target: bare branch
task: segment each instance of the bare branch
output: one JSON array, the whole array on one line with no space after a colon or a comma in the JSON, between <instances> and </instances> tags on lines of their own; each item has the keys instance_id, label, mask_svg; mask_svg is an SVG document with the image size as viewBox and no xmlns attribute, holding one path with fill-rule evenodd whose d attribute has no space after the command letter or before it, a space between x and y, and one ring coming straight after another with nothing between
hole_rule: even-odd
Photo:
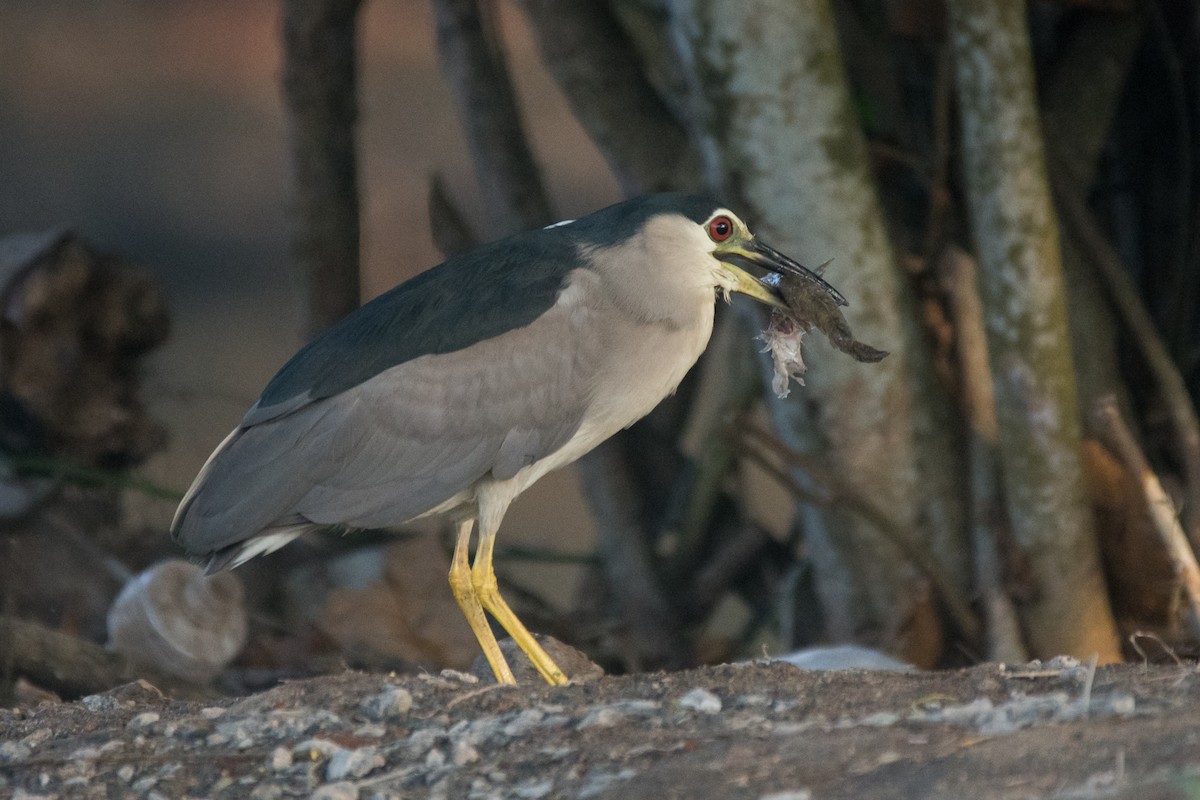
<instances>
[{"instance_id":1,"label":"bare branch","mask_svg":"<svg viewBox=\"0 0 1200 800\"><path fill-rule=\"evenodd\" d=\"M312 336L353 310L360 304L359 249L360 242L355 129L357 115L355 23L360 0L285 0L283 15L284 64L283 88L290 124L290 141L296 185L293 248L297 265L307 284L307 335Z\"/></svg>"},{"instance_id":2,"label":"bare branch","mask_svg":"<svg viewBox=\"0 0 1200 800\"><path fill-rule=\"evenodd\" d=\"M1004 508L1002 477L997 450L997 425L993 389L993 378L989 364L983 310L976 281L977 265L967 253L951 246L937 260L936 273L945 295L956 334L956 348L963 406L969 429L967 444L971 475L970 486L970 521L973 544L975 584L983 610L986 627L986 655L989 660L1016 662L1028 660L1028 653L1022 638L1015 605L1003 586L1004 571L999 545Z\"/></svg>"},{"instance_id":3,"label":"bare branch","mask_svg":"<svg viewBox=\"0 0 1200 800\"><path fill-rule=\"evenodd\" d=\"M1100 438L1134 476L1141 487L1155 528L1168 555L1187 602L1190 629L1195 633L1200 633L1200 567L1175 514L1174 507L1133 436L1122 419L1114 398L1110 397L1100 399L1092 415Z\"/></svg>"},{"instance_id":4,"label":"bare branch","mask_svg":"<svg viewBox=\"0 0 1200 800\"><path fill-rule=\"evenodd\" d=\"M431 234L436 245L446 258L469 250L478 243L478 239L449 194L440 174L436 174L431 178L428 196L428 207L430 219Z\"/></svg>"},{"instance_id":5,"label":"bare branch","mask_svg":"<svg viewBox=\"0 0 1200 800\"><path fill-rule=\"evenodd\" d=\"M1056 204L1064 222L1100 276L1113 302L1150 370L1157 380L1175 432L1174 440L1183 469L1185 487L1184 526L1193 547L1200 548L1200 423L1183 378L1158 334L1156 327L1137 290L1115 251L1079 196L1065 188L1053 172Z\"/></svg>"},{"instance_id":6,"label":"bare branch","mask_svg":"<svg viewBox=\"0 0 1200 800\"><path fill-rule=\"evenodd\" d=\"M645 76L635 58L630 57L633 50L607 3L590 0L522 0L537 36L543 60L565 94L574 113L604 155L627 195L654 191L697 188L700 184L699 162L685 131Z\"/></svg>"},{"instance_id":7,"label":"bare branch","mask_svg":"<svg viewBox=\"0 0 1200 800\"><path fill-rule=\"evenodd\" d=\"M553 221L550 206L532 153L523 132L516 98L493 23L488 0L432 0L436 18L438 49L442 67L455 96L484 199L496 224L495 233L509 233L528 228L539 227Z\"/></svg>"}]
</instances>

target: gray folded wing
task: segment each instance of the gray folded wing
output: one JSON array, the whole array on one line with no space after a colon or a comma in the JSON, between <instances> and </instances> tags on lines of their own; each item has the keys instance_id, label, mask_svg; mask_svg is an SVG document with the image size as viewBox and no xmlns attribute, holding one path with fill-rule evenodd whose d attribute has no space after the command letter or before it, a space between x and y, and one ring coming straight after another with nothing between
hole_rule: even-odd
<instances>
[{"instance_id":1,"label":"gray folded wing","mask_svg":"<svg viewBox=\"0 0 1200 800\"><path fill-rule=\"evenodd\" d=\"M453 352L426 354L389 368L337 394L315 400L291 397L269 408L256 407L206 465L180 509L172 533L190 553L212 553L272 529L312 523L368 527L394 526L451 502L470 502L475 484L483 477L504 480L565 444L577 430L588 405L588 363L598 357L596 340L585 333L590 312L573 301L557 303L531 323Z\"/></svg>"}]
</instances>

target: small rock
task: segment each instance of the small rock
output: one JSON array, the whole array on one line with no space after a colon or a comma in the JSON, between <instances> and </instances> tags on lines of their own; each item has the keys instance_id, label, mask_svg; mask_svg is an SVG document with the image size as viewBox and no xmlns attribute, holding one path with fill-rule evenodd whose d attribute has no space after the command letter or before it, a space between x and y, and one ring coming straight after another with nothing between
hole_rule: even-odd
<instances>
[{"instance_id":1,"label":"small rock","mask_svg":"<svg viewBox=\"0 0 1200 800\"><path fill-rule=\"evenodd\" d=\"M510 737L517 737L526 733L540 723L545 716L544 712L537 708L527 708L518 713L514 719L505 726L503 730L504 734Z\"/></svg>"},{"instance_id":2,"label":"small rock","mask_svg":"<svg viewBox=\"0 0 1200 800\"><path fill-rule=\"evenodd\" d=\"M136 792L146 792L151 789L157 784L158 780L157 776L147 776L133 782L130 787Z\"/></svg>"},{"instance_id":3,"label":"small rock","mask_svg":"<svg viewBox=\"0 0 1200 800\"><path fill-rule=\"evenodd\" d=\"M312 738L295 745L292 749L293 756L304 758L314 761L331 757L338 751L343 749L335 743L325 739Z\"/></svg>"},{"instance_id":4,"label":"small rock","mask_svg":"<svg viewBox=\"0 0 1200 800\"><path fill-rule=\"evenodd\" d=\"M116 710L120 708L120 702L114 697L107 695L90 695L80 699L79 703L89 710L95 712L104 712Z\"/></svg>"},{"instance_id":5,"label":"small rock","mask_svg":"<svg viewBox=\"0 0 1200 800\"><path fill-rule=\"evenodd\" d=\"M49 728L39 728L19 741L32 749L48 740L53 736L53 731Z\"/></svg>"},{"instance_id":6,"label":"small rock","mask_svg":"<svg viewBox=\"0 0 1200 800\"><path fill-rule=\"evenodd\" d=\"M153 724L159 721L160 715L155 712L143 712L133 717L127 724L127 729L134 731L144 730Z\"/></svg>"},{"instance_id":7,"label":"small rock","mask_svg":"<svg viewBox=\"0 0 1200 800\"><path fill-rule=\"evenodd\" d=\"M901 719L900 715L893 712L881 711L867 715L858 721L858 725L869 727L890 727L898 723Z\"/></svg>"},{"instance_id":8,"label":"small rock","mask_svg":"<svg viewBox=\"0 0 1200 800\"><path fill-rule=\"evenodd\" d=\"M624 720L627 715L613 706L605 706L589 711L575 727L579 730L595 727L606 728L615 726Z\"/></svg>"},{"instance_id":9,"label":"small rock","mask_svg":"<svg viewBox=\"0 0 1200 800\"><path fill-rule=\"evenodd\" d=\"M0 742L0 763L18 761L28 758L32 752L32 748L27 745L20 742L13 742Z\"/></svg>"},{"instance_id":10,"label":"small rock","mask_svg":"<svg viewBox=\"0 0 1200 800\"><path fill-rule=\"evenodd\" d=\"M333 782L339 781L345 778L360 778L385 764L385 760L372 745L354 749L340 749L332 754L326 768L326 780Z\"/></svg>"},{"instance_id":11,"label":"small rock","mask_svg":"<svg viewBox=\"0 0 1200 800\"><path fill-rule=\"evenodd\" d=\"M357 800L359 793L357 786L353 783L349 782L339 782L326 784L317 788L310 796L310 800Z\"/></svg>"},{"instance_id":12,"label":"small rock","mask_svg":"<svg viewBox=\"0 0 1200 800\"><path fill-rule=\"evenodd\" d=\"M257 785L249 794L249 800L279 800L283 795L283 789L279 785L264 782Z\"/></svg>"},{"instance_id":13,"label":"small rock","mask_svg":"<svg viewBox=\"0 0 1200 800\"><path fill-rule=\"evenodd\" d=\"M758 800L811 800L812 794L810 790L804 789L794 790L775 792L759 796Z\"/></svg>"},{"instance_id":14,"label":"small rock","mask_svg":"<svg viewBox=\"0 0 1200 800\"><path fill-rule=\"evenodd\" d=\"M469 743L463 740L458 740L453 745L451 759L455 765L460 767L480 760L480 755L477 749Z\"/></svg>"},{"instance_id":15,"label":"small rock","mask_svg":"<svg viewBox=\"0 0 1200 800\"><path fill-rule=\"evenodd\" d=\"M446 757L440 748L435 747L428 752L424 760L425 766L431 769L437 769L443 767L446 761Z\"/></svg>"},{"instance_id":16,"label":"small rock","mask_svg":"<svg viewBox=\"0 0 1200 800\"><path fill-rule=\"evenodd\" d=\"M200 710L201 717L207 720L214 720L222 716L226 713L226 709L222 707L207 707Z\"/></svg>"},{"instance_id":17,"label":"small rock","mask_svg":"<svg viewBox=\"0 0 1200 800\"><path fill-rule=\"evenodd\" d=\"M135 774L135 768L131 765L127 764L120 767L117 771L117 777L123 782L128 783L132 780Z\"/></svg>"},{"instance_id":18,"label":"small rock","mask_svg":"<svg viewBox=\"0 0 1200 800\"><path fill-rule=\"evenodd\" d=\"M292 751L285 747L280 746L275 748L272 752L270 757L269 764L270 769L274 771L281 771L289 768L294 764L294 759Z\"/></svg>"},{"instance_id":19,"label":"small rock","mask_svg":"<svg viewBox=\"0 0 1200 800\"><path fill-rule=\"evenodd\" d=\"M1135 712L1136 706L1135 698L1131 695L1120 693L1109 698L1106 704L1106 710L1111 713L1124 716L1131 715Z\"/></svg>"},{"instance_id":20,"label":"small rock","mask_svg":"<svg viewBox=\"0 0 1200 800\"><path fill-rule=\"evenodd\" d=\"M626 768L615 772L604 769L592 769L586 776L583 784L580 788L577 796L583 800L605 793L613 784L630 779L637 774L634 770Z\"/></svg>"},{"instance_id":21,"label":"small rock","mask_svg":"<svg viewBox=\"0 0 1200 800\"><path fill-rule=\"evenodd\" d=\"M363 700L360 704L360 709L368 718L378 721L382 721L392 717L407 714L413 706L413 699L411 694L408 690L401 687L390 687L372 697Z\"/></svg>"},{"instance_id":22,"label":"small rock","mask_svg":"<svg viewBox=\"0 0 1200 800\"><path fill-rule=\"evenodd\" d=\"M156 776L161 780L172 778L184 768L181 762L170 762L165 764L156 772Z\"/></svg>"},{"instance_id":23,"label":"small rock","mask_svg":"<svg viewBox=\"0 0 1200 800\"><path fill-rule=\"evenodd\" d=\"M538 800L549 795L553 789L553 780L547 779L540 780L534 779L515 786L512 791L514 796L526 800Z\"/></svg>"},{"instance_id":24,"label":"small rock","mask_svg":"<svg viewBox=\"0 0 1200 800\"><path fill-rule=\"evenodd\" d=\"M698 687L691 690L678 700L678 706L698 711L702 713L711 714L719 713L722 709L722 702L718 696L708 690Z\"/></svg>"}]
</instances>

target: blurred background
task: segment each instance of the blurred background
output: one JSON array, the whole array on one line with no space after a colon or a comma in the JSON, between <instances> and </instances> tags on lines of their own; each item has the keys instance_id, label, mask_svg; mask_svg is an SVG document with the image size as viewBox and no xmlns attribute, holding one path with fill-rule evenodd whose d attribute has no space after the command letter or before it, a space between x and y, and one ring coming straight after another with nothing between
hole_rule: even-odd
<instances>
[{"instance_id":1,"label":"blurred background","mask_svg":"<svg viewBox=\"0 0 1200 800\"><path fill-rule=\"evenodd\" d=\"M466 20L484 18L482 32L516 93L520 127L553 218L571 218L643 190L698 187L722 194L772 243L812 265L836 257L827 277L851 299L849 317L861 339L894 352L878 373L813 343L809 387L794 386L789 407L768 394L769 370L751 340L765 322L735 308L714 336L713 354L669 406L621 439L618 454L543 478L512 507L503 530L503 577L531 625L580 646L611 670L684 665L853 638L923 666L1069 652L1119 658L1137 633L1186 651L1198 631L1182 567L1149 517L1141 472L1092 420L1099 399L1112 395L1196 545L1195 397L1200 359L1196 164L1200 15L1189 3L1058 0L1015 12L1029 72L1014 69L1016 91L975 109L969 31L1007 3L923 0L833 0L831 17L772 1L722 11L719 3L372 0L357 10L357 170L362 301L441 261L452 231L487 240L513 227L479 175L477 144L464 135L463 78L447 65ZM12 456L2 613L104 643L116 592L148 565L175 554L166 536L174 499L314 325L293 237L300 222L284 100L283 1L0 3L0 236L42 234L0 247L6 319L4 448ZM336 665L465 667L475 650L444 583L445 546L433 522L397 545L375 535L299 545L240 570L251 630L232 689ZM121 277L110 294L133 320L120 346L101 347L104 319L70 327L80 352L32 343L50 297L87 283L61 264ZM130 414L129 439L114 450L39 439L36 381L56 382L63 416ZM1030 266L991 236L987 197L1003 197L1003 180L979 171L1008 157L1032 166L1017 228L1057 254ZM84 412L83 396L106 397L107 384L74 381L86 353L102 351L120 388L112 405ZM651 566L646 586L613 584L623 558ZM1059 343L1019 357L1001 343L1007 325L1019 340ZM1048 415L1068 420L1043 437L1063 451L1039 451L1037 424ZM1064 232L1042 225L1053 187ZM70 318L83 321L102 295L83 293ZM637 542L619 538L615 520L637 529ZM1039 493L1057 513L1022 505ZM626 105L627 120L605 105L606 96Z\"/></svg>"}]
</instances>

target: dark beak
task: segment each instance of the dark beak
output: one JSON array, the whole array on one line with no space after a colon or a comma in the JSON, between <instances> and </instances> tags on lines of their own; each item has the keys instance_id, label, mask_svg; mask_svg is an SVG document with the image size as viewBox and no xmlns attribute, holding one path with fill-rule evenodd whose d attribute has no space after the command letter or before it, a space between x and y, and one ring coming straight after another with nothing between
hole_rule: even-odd
<instances>
[{"instance_id":1,"label":"dark beak","mask_svg":"<svg viewBox=\"0 0 1200 800\"><path fill-rule=\"evenodd\" d=\"M782 277L807 282L822 289L830 295L840 307L848 305L844 296L818 274L776 250L753 238L747 242L738 244L725 249L718 248L713 254L719 259L737 264L749 264L765 269Z\"/></svg>"}]
</instances>

